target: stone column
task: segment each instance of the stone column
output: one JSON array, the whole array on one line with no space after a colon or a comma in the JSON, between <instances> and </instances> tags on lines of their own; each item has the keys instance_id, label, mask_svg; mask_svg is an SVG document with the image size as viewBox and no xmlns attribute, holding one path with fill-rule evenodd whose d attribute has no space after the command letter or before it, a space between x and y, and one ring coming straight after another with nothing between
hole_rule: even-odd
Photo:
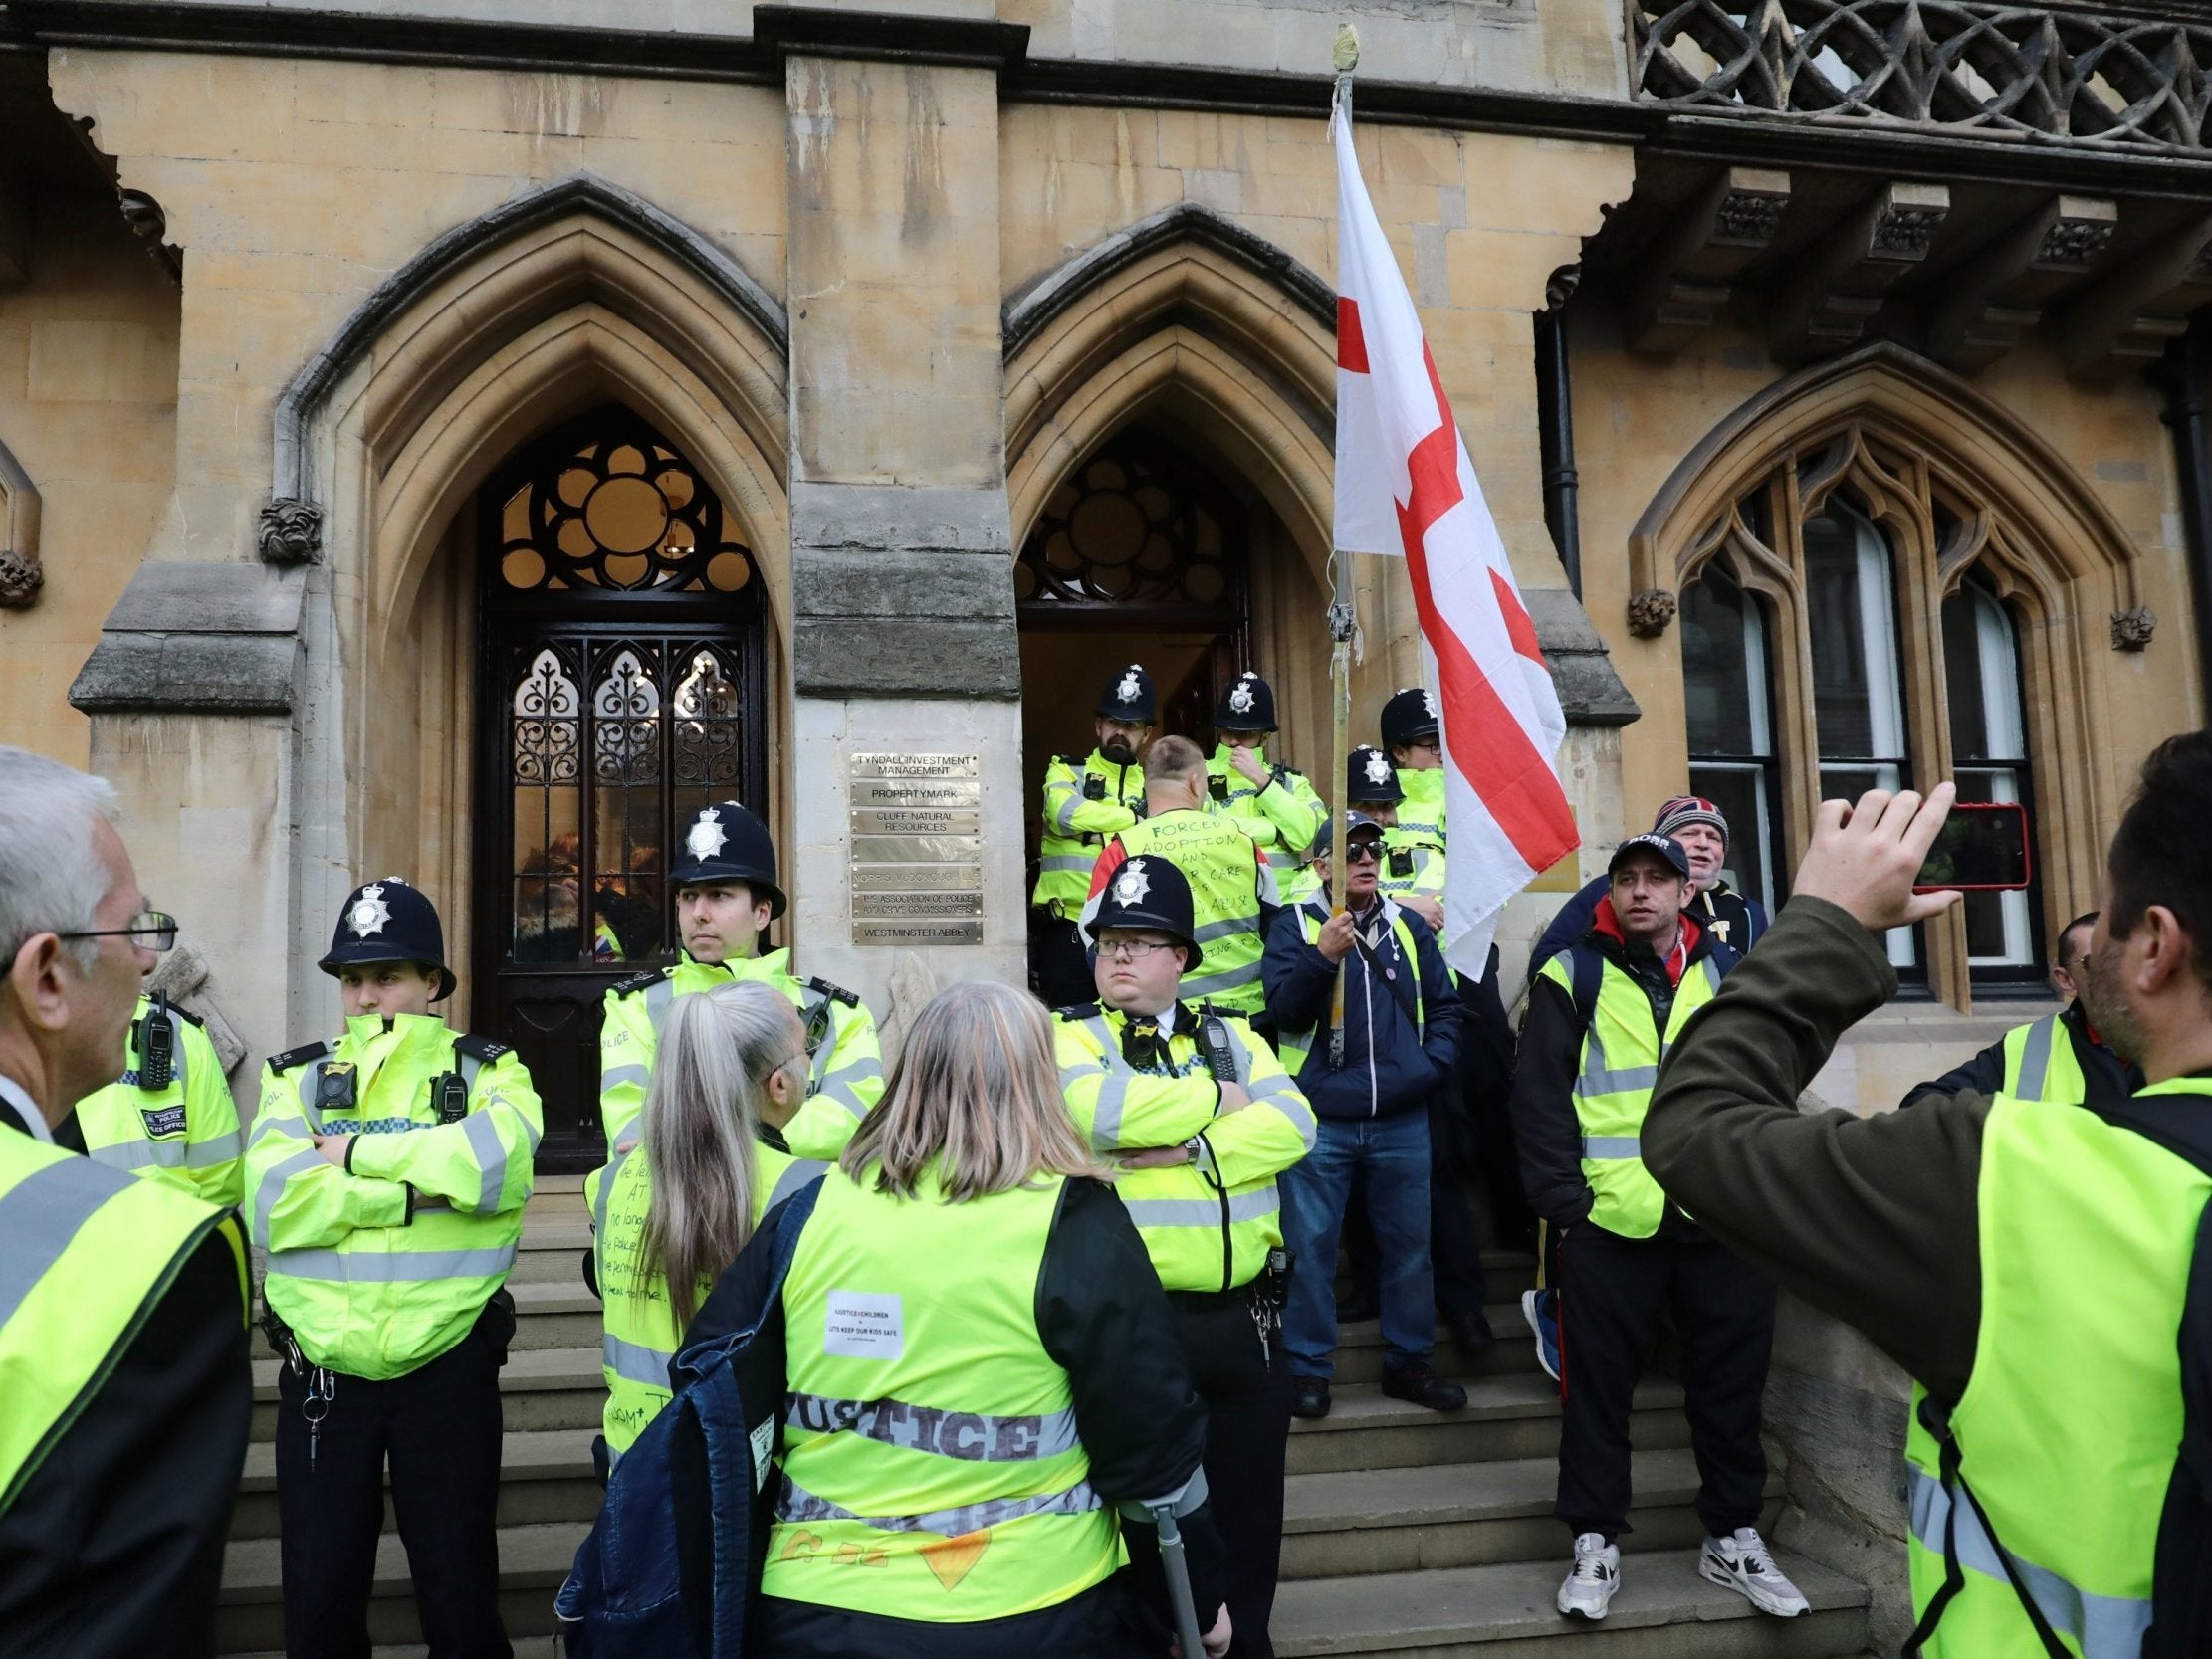
<instances>
[{"instance_id":1,"label":"stone column","mask_svg":"<svg viewBox=\"0 0 2212 1659\"><path fill-rule=\"evenodd\" d=\"M788 124L791 506L793 594L792 839L784 857L795 899L792 937L801 970L850 985L898 1025L930 983L987 976L1020 982L1024 970L1019 673L1003 452L996 70L1026 32L980 22L938 31L930 61L869 61L849 39L829 55L797 34L784 39ZM854 944L850 910L847 757L859 751L974 752L982 757L983 943L897 947Z\"/></svg>"}]
</instances>

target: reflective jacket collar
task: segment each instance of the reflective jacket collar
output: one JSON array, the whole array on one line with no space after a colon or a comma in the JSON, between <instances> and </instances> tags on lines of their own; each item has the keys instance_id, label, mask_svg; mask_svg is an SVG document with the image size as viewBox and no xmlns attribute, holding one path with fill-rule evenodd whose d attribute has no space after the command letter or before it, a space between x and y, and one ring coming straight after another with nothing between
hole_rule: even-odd
<instances>
[{"instance_id":1,"label":"reflective jacket collar","mask_svg":"<svg viewBox=\"0 0 2212 1659\"><path fill-rule=\"evenodd\" d=\"M334 1058L351 1061L359 1070L358 1098L364 1098L378 1073L395 1062L415 1064L423 1077L450 1068L447 1056L455 1033L440 1015L389 1015L369 1014L349 1017Z\"/></svg>"},{"instance_id":2,"label":"reflective jacket collar","mask_svg":"<svg viewBox=\"0 0 2212 1659\"><path fill-rule=\"evenodd\" d=\"M1210 762L1211 769L1234 772L1233 755L1238 751L1224 742L1219 742ZM1269 766L1263 744L1249 750L1263 767Z\"/></svg>"},{"instance_id":3,"label":"reflective jacket collar","mask_svg":"<svg viewBox=\"0 0 2212 1659\"><path fill-rule=\"evenodd\" d=\"M686 992L706 988L721 982L760 981L782 988L791 977L788 971L789 947L781 947L762 955L728 960L718 964L701 963L685 951L677 965L670 970L670 977L680 991Z\"/></svg>"}]
</instances>

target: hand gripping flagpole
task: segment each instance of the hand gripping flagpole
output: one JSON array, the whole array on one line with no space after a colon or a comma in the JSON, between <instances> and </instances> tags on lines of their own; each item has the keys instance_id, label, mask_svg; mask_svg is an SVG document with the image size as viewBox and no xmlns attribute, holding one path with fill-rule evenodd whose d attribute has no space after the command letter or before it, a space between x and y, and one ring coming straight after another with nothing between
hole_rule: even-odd
<instances>
[{"instance_id":1,"label":"hand gripping flagpole","mask_svg":"<svg viewBox=\"0 0 2212 1659\"><path fill-rule=\"evenodd\" d=\"M1349 750L1351 650L1357 619L1348 554L1341 548L1332 551L1333 591L1327 617L1332 641L1333 730L1331 832L1332 852L1329 903L1331 917L1344 913L1348 859L1345 792ZM1341 109L1349 123L1352 102L1352 81L1359 54L1357 29L1348 22L1340 27L1334 40L1333 61L1336 72L1333 109ZM1336 974L1329 1039L1331 1064L1343 1064L1346 984L1349 952Z\"/></svg>"}]
</instances>

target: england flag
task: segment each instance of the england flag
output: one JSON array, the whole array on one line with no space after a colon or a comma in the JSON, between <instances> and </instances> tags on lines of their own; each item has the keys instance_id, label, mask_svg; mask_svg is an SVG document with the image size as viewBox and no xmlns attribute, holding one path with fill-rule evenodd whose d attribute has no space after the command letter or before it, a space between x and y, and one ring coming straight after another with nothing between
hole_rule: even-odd
<instances>
[{"instance_id":1,"label":"england flag","mask_svg":"<svg viewBox=\"0 0 2212 1659\"><path fill-rule=\"evenodd\" d=\"M1454 969L1479 978L1504 905L1536 876L1579 845L1579 834L1555 766L1566 723L1535 633L1423 334L1420 318L1363 183L1347 109L1340 104L1331 122L1339 175L1338 369L1334 535L1338 550L1406 556L1422 634L1427 678L1439 704L1450 845L1444 899L1443 952Z\"/></svg>"}]
</instances>

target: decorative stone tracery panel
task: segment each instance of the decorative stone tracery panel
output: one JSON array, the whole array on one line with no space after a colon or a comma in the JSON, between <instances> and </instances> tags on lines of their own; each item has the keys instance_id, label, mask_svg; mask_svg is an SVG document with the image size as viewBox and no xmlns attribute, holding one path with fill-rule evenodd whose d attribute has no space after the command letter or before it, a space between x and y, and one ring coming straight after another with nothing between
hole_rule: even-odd
<instances>
[{"instance_id":1,"label":"decorative stone tracery panel","mask_svg":"<svg viewBox=\"0 0 2212 1659\"><path fill-rule=\"evenodd\" d=\"M41 505L39 494L28 475L5 445L0 443L0 608L25 608L36 602L45 576L38 555Z\"/></svg>"}]
</instances>

